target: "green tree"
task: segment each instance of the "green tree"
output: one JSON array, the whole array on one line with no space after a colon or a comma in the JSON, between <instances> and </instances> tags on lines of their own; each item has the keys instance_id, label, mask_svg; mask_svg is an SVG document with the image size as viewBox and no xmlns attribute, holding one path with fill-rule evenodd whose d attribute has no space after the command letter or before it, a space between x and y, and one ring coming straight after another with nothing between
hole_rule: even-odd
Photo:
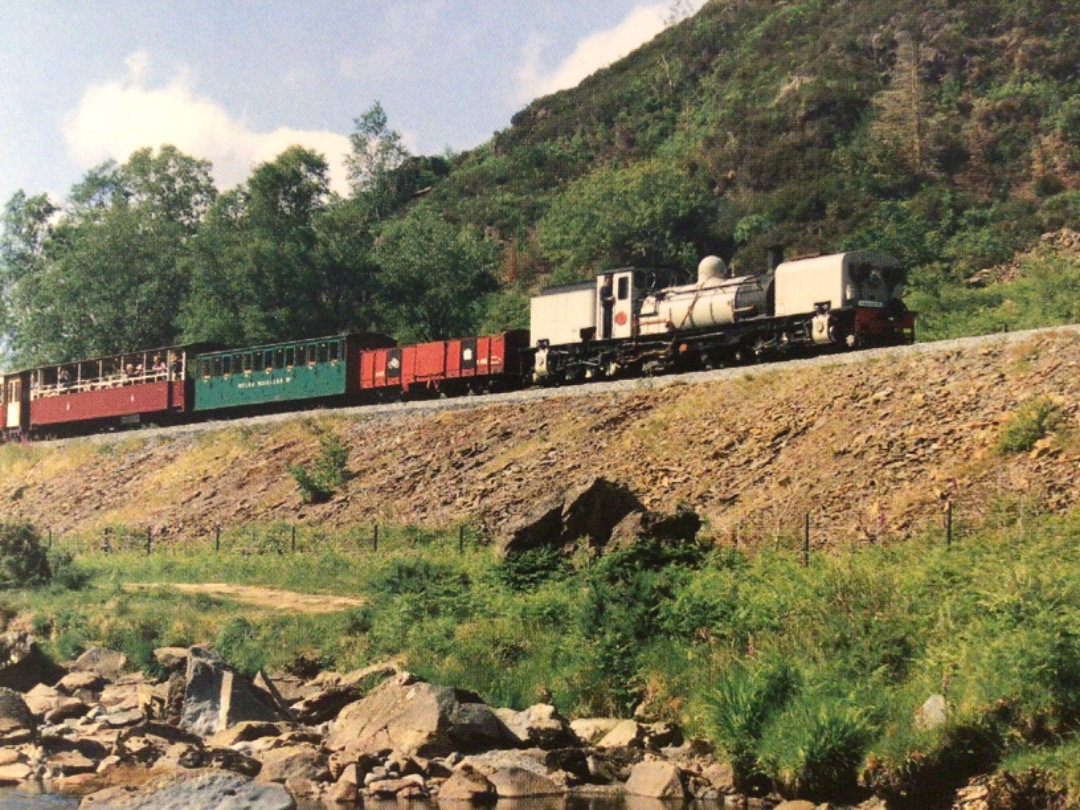
<instances>
[{"instance_id":1,"label":"green tree","mask_svg":"<svg viewBox=\"0 0 1080 810\"><path fill-rule=\"evenodd\" d=\"M377 218L385 217L392 205L391 173L405 162L409 155L400 133L389 128L387 115L380 103L376 101L370 108L354 121L355 130L350 137L351 154L345 159L350 182L355 195L367 195Z\"/></svg>"},{"instance_id":2,"label":"green tree","mask_svg":"<svg viewBox=\"0 0 1080 810\"><path fill-rule=\"evenodd\" d=\"M327 163L321 155L295 145L272 161L258 165L243 188L221 197L210 213L191 253L192 284L181 315L184 340L218 342L237 345L335 332L337 326L325 299L325 269L319 255L316 221L330 201Z\"/></svg>"},{"instance_id":3,"label":"green tree","mask_svg":"<svg viewBox=\"0 0 1080 810\"><path fill-rule=\"evenodd\" d=\"M94 168L72 189L68 203L60 211L43 196L28 198L20 192L9 204L5 224L3 261L5 328L19 365L54 362L176 342L175 314L189 283L181 261L188 244L216 193L209 176L209 165L166 145L159 150L140 149L122 166L111 161Z\"/></svg>"},{"instance_id":4,"label":"green tree","mask_svg":"<svg viewBox=\"0 0 1080 810\"><path fill-rule=\"evenodd\" d=\"M427 341L475 333L483 308L483 297L496 288L492 273L497 261L497 246L467 230L459 230L442 219L428 207L418 207L403 219L390 223L382 232L376 246L376 255L381 271L379 279L379 302L384 323L395 336L404 341Z\"/></svg>"},{"instance_id":5,"label":"green tree","mask_svg":"<svg viewBox=\"0 0 1080 810\"><path fill-rule=\"evenodd\" d=\"M601 169L573 183L557 198L538 224L537 232L542 250L561 268L572 273L627 264L645 264L679 266L692 265L718 238L711 230L721 206L703 181L668 163L653 160L618 169Z\"/></svg>"}]
</instances>

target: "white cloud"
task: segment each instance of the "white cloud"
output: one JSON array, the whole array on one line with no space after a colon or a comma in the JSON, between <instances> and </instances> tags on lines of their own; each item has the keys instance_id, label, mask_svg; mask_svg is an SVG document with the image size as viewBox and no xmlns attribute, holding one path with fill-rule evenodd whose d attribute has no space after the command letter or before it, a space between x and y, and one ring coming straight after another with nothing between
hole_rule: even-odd
<instances>
[{"instance_id":1,"label":"white cloud","mask_svg":"<svg viewBox=\"0 0 1080 810\"><path fill-rule=\"evenodd\" d=\"M561 63L547 70L543 64L543 52L548 43L539 37L533 36L523 46L521 63L516 73L519 100L525 101L575 86L591 74L625 56L660 33L665 27L674 7L669 2L637 6L614 28L592 34L579 41L576 47ZM681 4L688 12L697 11L706 0L690 0Z\"/></svg>"},{"instance_id":2,"label":"white cloud","mask_svg":"<svg viewBox=\"0 0 1080 810\"><path fill-rule=\"evenodd\" d=\"M333 132L300 130L282 127L269 132L256 132L210 99L198 96L192 89L189 77L183 73L161 87L149 88L146 81L150 60L146 51L138 51L124 60L129 75L123 80L93 86L86 90L77 108L68 115L64 126L69 153L75 161L87 168L107 159L124 162L136 149L171 144L186 153L212 162L215 181L222 189L234 186L247 178L255 164L273 159L288 147L298 144L323 153L330 166L331 188L344 195L348 189L344 160L350 149L348 137Z\"/></svg>"}]
</instances>

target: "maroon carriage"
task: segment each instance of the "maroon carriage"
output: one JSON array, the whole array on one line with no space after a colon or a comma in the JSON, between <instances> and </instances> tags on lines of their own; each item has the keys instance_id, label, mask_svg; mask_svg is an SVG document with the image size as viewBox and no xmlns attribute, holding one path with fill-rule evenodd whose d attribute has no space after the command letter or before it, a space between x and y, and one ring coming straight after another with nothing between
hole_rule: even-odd
<instances>
[{"instance_id":1,"label":"maroon carriage","mask_svg":"<svg viewBox=\"0 0 1080 810\"><path fill-rule=\"evenodd\" d=\"M67 435L113 426L171 423L192 409L193 399L188 369L199 347L187 346L126 353L100 358L37 368L28 372L29 400L29 432L35 434Z\"/></svg>"}]
</instances>

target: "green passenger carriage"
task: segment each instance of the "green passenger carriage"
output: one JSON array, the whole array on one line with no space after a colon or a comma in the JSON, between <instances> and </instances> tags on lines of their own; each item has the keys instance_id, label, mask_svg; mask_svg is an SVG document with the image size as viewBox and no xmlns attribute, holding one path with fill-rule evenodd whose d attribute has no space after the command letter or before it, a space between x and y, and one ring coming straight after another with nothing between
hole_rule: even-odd
<instances>
[{"instance_id":1,"label":"green passenger carriage","mask_svg":"<svg viewBox=\"0 0 1080 810\"><path fill-rule=\"evenodd\" d=\"M195 388L195 411L201 411L268 406L301 400L330 401L355 396L359 393L359 357L362 349L392 346L393 340L380 334L353 334L301 340L199 354L196 363Z\"/></svg>"}]
</instances>

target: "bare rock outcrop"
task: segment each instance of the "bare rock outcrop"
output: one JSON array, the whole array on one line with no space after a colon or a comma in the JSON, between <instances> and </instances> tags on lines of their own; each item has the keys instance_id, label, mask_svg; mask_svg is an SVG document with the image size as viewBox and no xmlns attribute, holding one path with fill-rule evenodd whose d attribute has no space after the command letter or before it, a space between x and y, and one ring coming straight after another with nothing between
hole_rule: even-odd
<instances>
[{"instance_id":1,"label":"bare rock outcrop","mask_svg":"<svg viewBox=\"0 0 1080 810\"><path fill-rule=\"evenodd\" d=\"M508 523L497 535L496 544L500 554L513 554L542 547L562 547L583 538L595 547L605 546L615 538L624 542L646 535L668 540L691 540L701 527L701 518L686 509L672 515L651 512L625 485L592 475L584 483L548 497L526 514Z\"/></svg>"}]
</instances>

